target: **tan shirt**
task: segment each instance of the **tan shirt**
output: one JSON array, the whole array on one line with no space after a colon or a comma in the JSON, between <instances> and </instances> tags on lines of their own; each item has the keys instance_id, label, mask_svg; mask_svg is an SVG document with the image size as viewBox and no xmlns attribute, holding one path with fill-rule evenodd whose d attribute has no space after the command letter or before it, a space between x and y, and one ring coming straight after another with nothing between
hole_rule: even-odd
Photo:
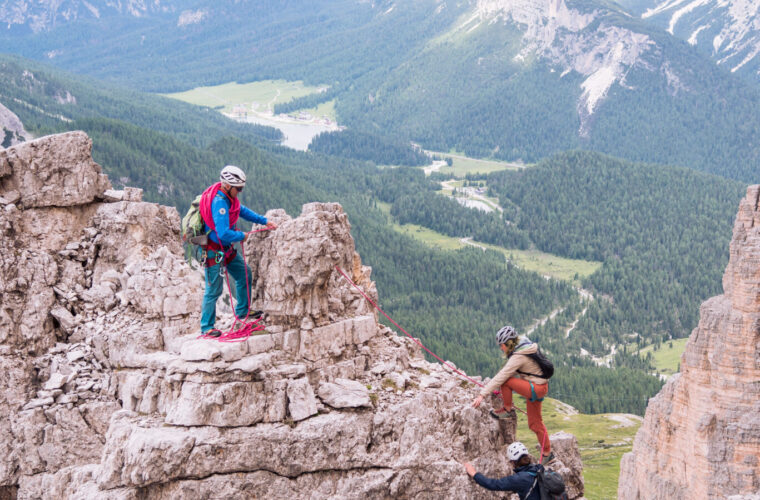
<instances>
[{"instance_id":1,"label":"tan shirt","mask_svg":"<svg viewBox=\"0 0 760 500\"><path fill-rule=\"evenodd\" d=\"M537 375L525 375L517 371L534 374L541 374L542 371L539 365L530 357L522 354L531 354L537 352L538 348L538 344L532 343L522 347L518 346L514 353L510 356L504 366L490 381L480 392L480 396L486 396L500 388L502 384L512 377L522 378L536 385L545 384L549 381Z\"/></svg>"}]
</instances>

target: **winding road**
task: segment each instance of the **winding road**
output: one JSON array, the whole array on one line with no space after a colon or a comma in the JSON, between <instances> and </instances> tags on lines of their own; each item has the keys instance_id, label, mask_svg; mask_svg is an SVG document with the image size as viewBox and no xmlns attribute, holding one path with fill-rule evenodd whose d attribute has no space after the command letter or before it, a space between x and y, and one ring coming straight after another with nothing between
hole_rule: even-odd
<instances>
[{"instance_id":1,"label":"winding road","mask_svg":"<svg viewBox=\"0 0 760 500\"><path fill-rule=\"evenodd\" d=\"M565 310L565 306L554 310L548 315L535 321L533 325L526 331L526 335L530 335L537 328L544 325L548 321ZM590 302L595 300L593 294L588 290L577 287L573 287L578 293L580 302ZM574 330L581 318L586 315L588 308L588 304L582 311L576 316L572 324L565 332L565 338L569 338L570 333ZM486 247L473 241L471 236L464 238L458 238L461 243L475 247L485 251ZM541 275L548 280L553 279L550 275ZM609 356L611 358L615 353L614 346L612 352ZM601 358L594 358L596 360ZM512 263L517 267L516 264Z\"/></svg>"}]
</instances>

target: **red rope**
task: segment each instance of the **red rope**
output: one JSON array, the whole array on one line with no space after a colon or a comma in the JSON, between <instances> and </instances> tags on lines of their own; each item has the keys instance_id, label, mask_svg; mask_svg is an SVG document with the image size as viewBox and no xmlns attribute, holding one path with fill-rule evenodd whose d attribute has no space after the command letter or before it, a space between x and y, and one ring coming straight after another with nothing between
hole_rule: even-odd
<instances>
[{"instance_id":1,"label":"red rope","mask_svg":"<svg viewBox=\"0 0 760 500\"><path fill-rule=\"evenodd\" d=\"M351 280L339 266L334 266L337 271L371 304L391 322L408 337L437 360L444 366L450 369L459 375L465 378L472 383L480 387L484 387L484 385L476 380L473 379L442 359L425 346L416 338L412 336L386 313L368 296ZM526 415L528 414L520 408L513 405L514 408Z\"/></svg>"},{"instance_id":2,"label":"red rope","mask_svg":"<svg viewBox=\"0 0 760 500\"><path fill-rule=\"evenodd\" d=\"M335 269L354 287L358 290L360 294L400 330L432 356L440 362L444 366L450 369L459 375L465 378L471 382L483 388L483 384L471 378L452 365L442 359L426 347L417 339L413 337L387 314L368 296L346 275L340 267L335 266Z\"/></svg>"}]
</instances>

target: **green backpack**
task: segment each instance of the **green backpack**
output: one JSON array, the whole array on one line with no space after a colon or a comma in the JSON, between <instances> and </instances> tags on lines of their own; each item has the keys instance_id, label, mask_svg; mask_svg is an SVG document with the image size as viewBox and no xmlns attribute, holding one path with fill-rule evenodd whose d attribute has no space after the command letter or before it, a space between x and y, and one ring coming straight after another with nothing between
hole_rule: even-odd
<instances>
[{"instance_id":1,"label":"green backpack","mask_svg":"<svg viewBox=\"0 0 760 500\"><path fill-rule=\"evenodd\" d=\"M202 195L198 195L192 202L181 223L181 234L185 257L186 261L193 267L193 259L200 261L198 255L198 250L208 244L208 235L210 231L204 231L204 223L199 208Z\"/></svg>"}]
</instances>

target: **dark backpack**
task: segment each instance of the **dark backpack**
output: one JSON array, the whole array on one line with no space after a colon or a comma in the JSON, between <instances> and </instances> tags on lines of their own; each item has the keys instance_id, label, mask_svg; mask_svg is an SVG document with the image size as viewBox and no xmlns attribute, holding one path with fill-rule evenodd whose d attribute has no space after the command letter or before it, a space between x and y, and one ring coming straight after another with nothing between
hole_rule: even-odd
<instances>
[{"instance_id":1,"label":"dark backpack","mask_svg":"<svg viewBox=\"0 0 760 500\"><path fill-rule=\"evenodd\" d=\"M521 354L529 357L537 363L540 368L542 373L540 375L526 372L519 371L517 372L525 375L529 375L538 376L545 379L549 379L553 376L554 372L554 365L540 350L538 347L537 352L528 354L526 352L525 354L517 352L514 354Z\"/></svg>"},{"instance_id":2,"label":"dark backpack","mask_svg":"<svg viewBox=\"0 0 760 500\"><path fill-rule=\"evenodd\" d=\"M526 496L530 495L533 489L537 487L541 500L568 500L564 481L561 475L551 469L545 469L541 465L536 473L530 473L536 477L533 485Z\"/></svg>"}]
</instances>

